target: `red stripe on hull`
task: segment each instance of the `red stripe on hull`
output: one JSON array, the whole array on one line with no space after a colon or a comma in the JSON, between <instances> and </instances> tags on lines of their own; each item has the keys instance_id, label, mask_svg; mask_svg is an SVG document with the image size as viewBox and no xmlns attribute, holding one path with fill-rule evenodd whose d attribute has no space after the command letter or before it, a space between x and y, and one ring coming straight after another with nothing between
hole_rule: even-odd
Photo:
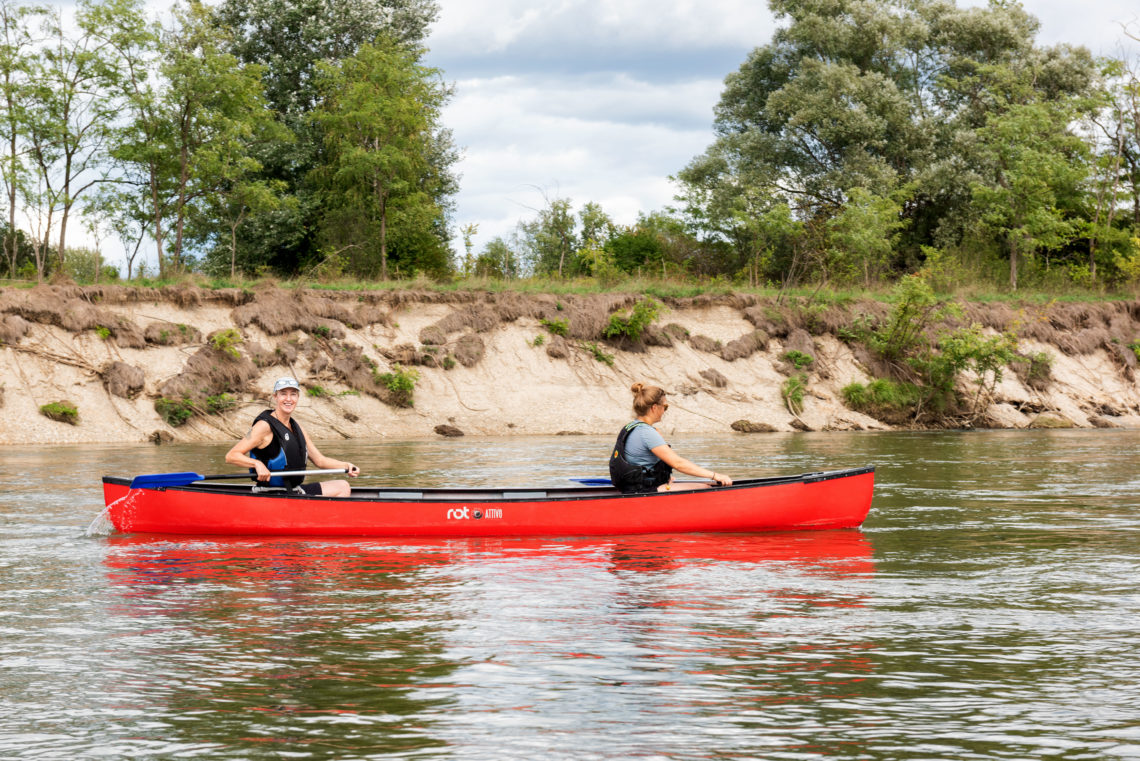
<instances>
[{"instance_id":1,"label":"red stripe on hull","mask_svg":"<svg viewBox=\"0 0 1140 761\"><path fill-rule=\"evenodd\" d=\"M814 474L801 480L773 479L777 482L684 492L633 496L607 495L596 490L577 490L585 496L571 496L575 490L550 489L545 492L560 498L527 500L485 496L493 490L458 491L436 490L430 497L414 499L362 498L338 499L241 493L240 489L201 485L181 488L129 490L123 479L104 479L104 491L113 524L119 531L178 534L254 535L481 537L492 536L581 536L705 532L744 532L857 527L865 520L871 505L874 475L870 468L850 473Z\"/></svg>"}]
</instances>

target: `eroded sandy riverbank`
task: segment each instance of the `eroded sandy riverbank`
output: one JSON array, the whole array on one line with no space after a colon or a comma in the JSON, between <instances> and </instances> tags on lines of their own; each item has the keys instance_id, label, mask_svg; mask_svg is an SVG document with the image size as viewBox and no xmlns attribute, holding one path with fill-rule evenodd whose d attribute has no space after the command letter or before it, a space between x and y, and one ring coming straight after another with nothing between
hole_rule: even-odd
<instances>
[{"instance_id":1,"label":"eroded sandy riverbank","mask_svg":"<svg viewBox=\"0 0 1140 761\"><path fill-rule=\"evenodd\" d=\"M443 425L470 435L609 433L629 417L629 384L645 379L673 393L665 433L729 431L739 421L770 430L883 430L895 427L844 406L842 387L872 379L864 357L837 336L836 326L854 310L883 308L872 304L802 314L748 295L669 300L645 345L613 345L597 339L610 313L635 304L638 295L567 296L454 292L335 293L264 288L255 292L43 286L29 290L0 288L0 444L228 440L240 436L260 408L273 378L290 373L324 396L305 396L298 414L314 439L432 436ZM1051 379L1032 389L1010 370L971 424L992 427L1069 426L1140 427L1140 391L1126 345L1140 333L1137 304L1099 304L1016 310L1003 305L967 308L967 317L996 331L1019 325L1019 351L1052 355ZM155 411L158 397L200 397L230 392L234 406L220 414L197 414L174 428ZM802 413L788 411L780 390L793 369L783 357L792 348L813 354ZM398 364L418 371L413 407L401 407L371 379ZM76 425L46 419L39 407L62 399L74 403L80 416ZM242 336L232 357L213 348L207 337L230 328ZM551 334L542 321L568 323L565 338ZM612 366L596 359L598 351L612 357Z\"/></svg>"}]
</instances>

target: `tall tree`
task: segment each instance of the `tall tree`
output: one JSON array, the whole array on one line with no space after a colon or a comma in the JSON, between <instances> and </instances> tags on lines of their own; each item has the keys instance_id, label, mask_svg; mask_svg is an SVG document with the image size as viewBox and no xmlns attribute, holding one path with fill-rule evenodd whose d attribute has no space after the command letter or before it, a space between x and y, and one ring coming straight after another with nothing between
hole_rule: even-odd
<instances>
[{"instance_id":1,"label":"tall tree","mask_svg":"<svg viewBox=\"0 0 1140 761\"><path fill-rule=\"evenodd\" d=\"M560 277L573 273L573 255L580 245L580 241L570 199L548 199L545 207L539 210L536 218L519 224L520 236L532 271L541 275L556 274Z\"/></svg>"},{"instance_id":2,"label":"tall tree","mask_svg":"<svg viewBox=\"0 0 1140 761\"><path fill-rule=\"evenodd\" d=\"M10 0L0 0L0 101L3 105L3 113L0 117L0 139L3 143L3 154L0 158L0 173L6 205L5 232L1 241L4 260L8 265L9 277L15 277L20 244L16 219L20 193L28 175L25 161L29 147L27 142L29 109L33 98L33 81L31 65L37 40L34 34L33 23L44 15L44 9L31 6L18 5Z\"/></svg>"},{"instance_id":3,"label":"tall tree","mask_svg":"<svg viewBox=\"0 0 1140 761\"><path fill-rule=\"evenodd\" d=\"M861 186L851 189L849 197L841 212L830 218L827 223L828 238L836 254L834 263L838 272L850 280L862 279L863 285L867 288L887 270L894 242L900 228L905 224L900 218L900 209L897 203L888 198L877 197Z\"/></svg>"},{"instance_id":4,"label":"tall tree","mask_svg":"<svg viewBox=\"0 0 1140 761\"><path fill-rule=\"evenodd\" d=\"M104 84L117 75L109 47L97 29L100 0L80 0L76 15L77 27L73 36L65 29L61 13L57 10L48 28L48 40L42 51L35 81L35 106L32 110L32 154L41 190L39 198L40 215L47 220L43 234L50 235L54 213L58 212L58 264L62 270L70 216L84 193L105 180L104 159L109 127L117 112Z\"/></svg>"},{"instance_id":5,"label":"tall tree","mask_svg":"<svg viewBox=\"0 0 1140 761\"><path fill-rule=\"evenodd\" d=\"M186 225L195 204L208 202L211 196L233 186L260 169L260 163L245 154L247 145L270 128L261 84L262 68L254 64L243 65L231 54L225 51L226 43L217 26L213 24L207 8L198 0L192 0L175 10L175 25L165 34L163 72L167 85L165 110L173 127L167 134L171 141L167 147L177 173L168 180L173 192L170 204L174 227L174 238L170 256L177 267L183 267ZM259 193L257 207L263 207Z\"/></svg>"},{"instance_id":6,"label":"tall tree","mask_svg":"<svg viewBox=\"0 0 1140 761\"><path fill-rule=\"evenodd\" d=\"M108 154L114 181L102 187L93 205L113 217L113 224L130 255L128 262L128 279L131 272L131 262L141 245L144 232L148 230L155 244L159 278L167 275L167 262L165 254L166 222L170 193L168 182L174 171L174 158L168 151L173 126L164 109L164 85L158 73L161 63L161 28L147 17L142 0L110 0L93 11L93 20L113 55L118 76L111 91L120 112L109 139Z\"/></svg>"},{"instance_id":7,"label":"tall tree","mask_svg":"<svg viewBox=\"0 0 1140 761\"><path fill-rule=\"evenodd\" d=\"M434 250L436 255L418 259L420 267L442 272L451 268L445 251L447 238L445 211L437 202L440 175L432 160L441 138L440 111L451 91L440 82L439 71L419 63L423 49L381 36L374 44L364 44L355 55L338 63L329 63L319 68L318 82L323 101L312 117L323 135L327 162L314 170L313 177L320 188L324 215L321 235L336 248L351 247L350 257L358 274L378 274L382 280L388 277L390 239L414 240L417 251Z\"/></svg>"},{"instance_id":8,"label":"tall tree","mask_svg":"<svg viewBox=\"0 0 1140 761\"><path fill-rule=\"evenodd\" d=\"M771 7L782 24L769 44L756 48L738 70L729 75L715 114L716 142L678 175L682 185L711 200L745 189L766 203L787 202L804 221L829 219L843 207L852 188L860 187L881 198L898 197L908 224L907 239L911 247L960 237L970 219L977 156L970 154L971 134L986 124L989 115L1018 103L1063 101L1089 92L1097 74L1087 50L1063 46L1043 49L1033 44L1038 24L1017 2L992 2L987 7L959 9L952 0L772 0ZM724 227L735 227L729 203L705 207L711 234L724 236Z\"/></svg>"},{"instance_id":9,"label":"tall tree","mask_svg":"<svg viewBox=\"0 0 1140 761\"><path fill-rule=\"evenodd\" d=\"M1075 220L1065 213L1066 196L1077 197L1088 174L1086 144L1077 137L1056 128L1071 121L1071 112L1045 104L1017 105L1003 113L994 114L978 132L982 142L980 155L986 157L990 175L974 185L974 194L983 223L1005 242L1009 258L1010 288L1017 290L1019 261L1041 249L1057 248L1071 240L1078 230Z\"/></svg>"},{"instance_id":10,"label":"tall tree","mask_svg":"<svg viewBox=\"0 0 1140 761\"><path fill-rule=\"evenodd\" d=\"M250 154L262 164L262 180L283 182L293 200L250 219L241 235L251 260L267 263L284 272L296 271L302 263L318 258L320 219L323 215L318 188L311 184L315 168L324 161L322 135L309 116L323 99L318 87L318 67L324 62L339 62L356 54L360 48L381 36L413 48L421 45L438 13L435 0L223 0L216 8L216 23L231 30L231 50L242 62L262 65L268 107L292 136L287 140L258 142L250 146ZM453 159L449 141L439 146L435 203L445 208L454 185L448 173Z\"/></svg>"}]
</instances>

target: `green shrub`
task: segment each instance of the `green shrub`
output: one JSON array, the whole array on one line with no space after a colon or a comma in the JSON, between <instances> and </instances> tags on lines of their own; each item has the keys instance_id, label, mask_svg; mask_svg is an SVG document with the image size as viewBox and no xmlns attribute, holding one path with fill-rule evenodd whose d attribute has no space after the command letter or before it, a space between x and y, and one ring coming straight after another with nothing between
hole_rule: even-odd
<instances>
[{"instance_id":1,"label":"green shrub","mask_svg":"<svg viewBox=\"0 0 1140 761\"><path fill-rule=\"evenodd\" d=\"M1027 373L1027 379L1031 381L1040 382L1048 380L1051 376L1054 359L1053 355L1048 352L1035 352L1029 356L1029 367ZM1133 346L1133 351L1136 352L1137 348Z\"/></svg>"},{"instance_id":2,"label":"green shrub","mask_svg":"<svg viewBox=\"0 0 1140 761\"><path fill-rule=\"evenodd\" d=\"M234 396L228 393L222 393L214 396L208 396L206 399L206 408L209 414L220 414L237 407L237 401Z\"/></svg>"},{"instance_id":3,"label":"green shrub","mask_svg":"<svg viewBox=\"0 0 1140 761\"><path fill-rule=\"evenodd\" d=\"M306 394L311 397L318 398L326 397L330 395L328 391L319 385L314 385L306 387Z\"/></svg>"},{"instance_id":4,"label":"green shrub","mask_svg":"<svg viewBox=\"0 0 1140 761\"><path fill-rule=\"evenodd\" d=\"M1140 339L1135 340L1129 344L1129 347L1133 352L1139 361L1140 359Z\"/></svg>"},{"instance_id":5,"label":"green shrub","mask_svg":"<svg viewBox=\"0 0 1140 761\"><path fill-rule=\"evenodd\" d=\"M568 320L559 318L550 320L544 318L539 321L551 334L566 337L569 331L569 325Z\"/></svg>"},{"instance_id":6,"label":"green shrub","mask_svg":"<svg viewBox=\"0 0 1140 761\"><path fill-rule=\"evenodd\" d=\"M929 389L927 400L939 413L954 405L956 397L955 387L958 375L971 370L975 375L978 388L971 403L971 411L976 412L984 393L991 392L1002 379L1004 368L1012 362L1015 356L1016 340L1007 334L993 336L985 335L978 324L944 334L938 340L937 351L911 358L908 362L919 374Z\"/></svg>"},{"instance_id":7,"label":"green shrub","mask_svg":"<svg viewBox=\"0 0 1140 761\"><path fill-rule=\"evenodd\" d=\"M211 345L217 350L223 352L236 359L241 355L236 347L242 343L243 339L240 333L234 328L227 328L214 334L210 339Z\"/></svg>"},{"instance_id":8,"label":"green shrub","mask_svg":"<svg viewBox=\"0 0 1140 761\"><path fill-rule=\"evenodd\" d=\"M614 363L614 355L607 353L595 343L591 342L582 342L582 348L591 353L595 360L612 367Z\"/></svg>"},{"instance_id":9,"label":"green shrub","mask_svg":"<svg viewBox=\"0 0 1140 761\"><path fill-rule=\"evenodd\" d=\"M533 343L533 347L541 347L545 342L545 337L542 333L535 336Z\"/></svg>"},{"instance_id":10,"label":"green shrub","mask_svg":"<svg viewBox=\"0 0 1140 761\"><path fill-rule=\"evenodd\" d=\"M807 385L807 375L803 373L797 373L786 380L782 386L781 393L783 399L786 407L793 415L800 415L803 411L803 400Z\"/></svg>"},{"instance_id":11,"label":"green shrub","mask_svg":"<svg viewBox=\"0 0 1140 761\"><path fill-rule=\"evenodd\" d=\"M398 406L409 407L414 406L413 394L415 385L419 378L419 372L413 368L405 368L397 363L392 365L392 371L378 375L378 381L390 391L393 403Z\"/></svg>"},{"instance_id":12,"label":"green shrub","mask_svg":"<svg viewBox=\"0 0 1140 761\"><path fill-rule=\"evenodd\" d=\"M54 421L63 422L73 425L77 425L79 421L77 407L71 402L65 400L42 405L38 410L45 416Z\"/></svg>"},{"instance_id":13,"label":"green shrub","mask_svg":"<svg viewBox=\"0 0 1140 761\"><path fill-rule=\"evenodd\" d=\"M449 353L444 358L441 363L444 370L448 370L452 369L456 366L457 362L453 355Z\"/></svg>"},{"instance_id":14,"label":"green shrub","mask_svg":"<svg viewBox=\"0 0 1140 761\"><path fill-rule=\"evenodd\" d=\"M105 340L109 339L111 335L111 330L104 326L98 325L100 326L96 326L95 331L97 335L100 339Z\"/></svg>"},{"instance_id":15,"label":"green shrub","mask_svg":"<svg viewBox=\"0 0 1140 761\"><path fill-rule=\"evenodd\" d=\"M179 400L160 396L154 403L154 407L159 416L171 427L178 427L184 424L194 413L194 408L192 402L186 398Z\"/></svg>"},{"instance_id":16,"label":"green shrub","mask_svg":"<svg viewBox=\"0 0 1140 761\"><path fill-rule=\"evenodd\" d=\"M867 384L852 383L844 387L841 392L847 405L851 408L887 422L901 423L912 418L923 396L923 390L915 384L881 379L876 379Z\"/></svg>"},{"instance_id":17,"label":"green shrub","mask_svg":"<svg viewBox=\"0 0 1140 761\"><path fill-rule=\"evenodd\" d=\"M1052 378L1053 355L1047 352L1036 352L1028 355L1016 355L1011 364L1024 383L1031 388L1038 390L1043 390L1047 388Z\"/></svg>"},{"instance_id":18,"label":"green shrub","mask_svg":"<svg viewBox=\"0 0 1140 761\"><path fill-rule=\"evenodd\" d=\"M329 338L331 335L331 329L327 326L321 325L316 327L311 331L312 335L313 335L325 338Z\"/></svg>"},{"instance_id":19,"label":"green shrub","mask_svg":"<svg viewBox=\"0 0 1140 761\"><path fill-rule=\"evenodd\" d=\"M814 359L811 355L795 350L790 350L783 355L782 358L792 364L796 370L802 370L810 365L814 363Z\"/></svg>"},{"instance_id":20,"label":"green shrub","mask_svg":"<svg viewBox=\"0 0 1140 761\"><path fill-rule=\"evenodd\" d=\"M624 337L637 342L646 328L657 318L660 306L658 302L652 299L645 299L636 303L631 309L629 315L615 313L611 315L607 326L603 331L604 336L611 339Z\"/></svg>"},{"instance_id":21,"label":"green shrub","mask_svg":"<svg viewBox=\"0 0 1140 761\"><path fill-rule=\"evenodd\" d=\"M888 360L897 360L913 354L929 344L924 332L933 324L954 313L957 308L936 297L926 279L917 275L909 275L902 278L892 294L896 302L890 315L884 324L870 331L866 338L869 347Z\"/></svg>"}]
</instances>

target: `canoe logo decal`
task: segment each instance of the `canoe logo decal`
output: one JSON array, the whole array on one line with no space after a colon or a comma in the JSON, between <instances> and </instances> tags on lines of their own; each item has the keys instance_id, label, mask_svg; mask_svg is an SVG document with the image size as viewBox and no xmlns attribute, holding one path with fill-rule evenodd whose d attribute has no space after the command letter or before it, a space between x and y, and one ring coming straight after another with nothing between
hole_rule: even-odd
<instances>
[{"instance_id":1,"label":"canoe logo decal","mask_svg":"<svg viewBox=\"0 0 1140 761\"><path fill-rule=\"evenodd\" d=\"M465 506L460 508L448 508L446 516L447 520L492 519L502 519L502 508L487 508L483 510L476 509L472 511L469 507Z\"/></svg>"}]
</instances>

